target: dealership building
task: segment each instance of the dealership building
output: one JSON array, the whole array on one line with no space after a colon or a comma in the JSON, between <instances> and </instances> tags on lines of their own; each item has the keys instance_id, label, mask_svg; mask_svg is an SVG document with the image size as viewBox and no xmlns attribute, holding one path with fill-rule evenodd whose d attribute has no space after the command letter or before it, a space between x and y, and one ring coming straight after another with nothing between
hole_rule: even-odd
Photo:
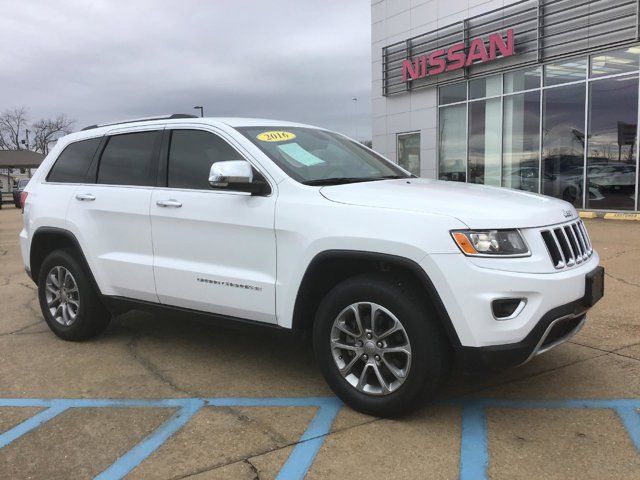
<instances>
[{"instance_id":1,"label":"dealership building","mask_svg":"<svg viewBox=\"0 0 640 480\"><path fill-rule=\"evenodd\" d=\"M559 197L572 203L576 208L601 211L638 211L638 137L640 50L639 0L528 0L515 2L504 0L372 0L373 144L373 148L421 177L519 189Z\"/></svg>"}]
</instances>

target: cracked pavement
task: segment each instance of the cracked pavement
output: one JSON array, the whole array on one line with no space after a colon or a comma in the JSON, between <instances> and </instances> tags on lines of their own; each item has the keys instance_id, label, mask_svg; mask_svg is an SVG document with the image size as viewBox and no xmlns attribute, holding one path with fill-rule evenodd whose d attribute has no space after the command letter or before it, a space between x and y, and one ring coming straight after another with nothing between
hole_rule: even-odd
<instances>
[{"instance_id":1,"label":"cracked pavement","mask_svg":"<svg viewBox=\"0 0 640 480\"><path fill-rule=\"evenodd\" d=\"M315 365L309 341L272 331L217 327L166 315L131 312L114 319L105 335L85 343L64 342L51 334L41 317L34 284L25 275L16 242L22 219L18 209L0 209L0 398L101 398L284 397L323 396L331 394ZM452 377L441 397L466 396L515 399L640 398L640 222L585 221L607 272L605 297L592 311L583 330L570 342L520 367L484 378ZM640 454L611 410L516 410L494 408L488 409L489 478L572 478L580 471L580 478L640 478ZM308 407L205 407L126 477L130 479L274 479L317 410ZM460 460L461 410L455 406L433 404L401 420L376 419L342 408L308 473L306 478L457 478ZM173 413L169 408L89 408L67 411L0 450L0 478L60 479L92 478L144 438ZM0 408L0 433L29 418L37 408Z\"/></svg>"}]
</instances>

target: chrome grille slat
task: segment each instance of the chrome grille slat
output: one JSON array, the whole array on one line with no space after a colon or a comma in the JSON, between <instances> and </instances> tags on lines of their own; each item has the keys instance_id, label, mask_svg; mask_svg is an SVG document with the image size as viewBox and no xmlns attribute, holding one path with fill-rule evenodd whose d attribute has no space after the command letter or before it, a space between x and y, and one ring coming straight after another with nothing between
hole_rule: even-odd
<instances>
[{"instance_id":1,"label":"chrome grille slat","mask_svg":"<svg viewBox=\"0 0 640 480\"><path fill-rule=\"evenodd\" d=\"M578 230L575 224L571 224L571 230L575 239L577 244L580 251L580 255L582 260L586 260L587 256L586 253L587 251L578 231Z\"/></svg>"},{"instance_id":2,"label":"chrome grille slat","mask_svg":"<svg viewBox=\"0 0 640 480\"><path fill-rule=\"evenodd\" d=\"M589 255L591 255L593 251L592 245L589 237L582 221L579 222L579 227L582 231L588 247L588 251Z\"/></svg>"},{"instance_id":3,"label":"chrome grille slat","mask_svg":"<svg viewBox=\"0 0 640 480\"><path fill-rule=\"evenodd\" d=\"M559 270L572 267L585 261L593 254L593 249L585 227L581 219L570 223L541 230L542 239L546 246L550 257L555 268Z\"/></svg>"},{"instance_id":4,"label":"chrome grille slat","mask_svg":"<svg viewBox=\"0 0 640 480\"><path fill-rule=\"evenodd\" d=\"M571 244L574 250L575 255L576 259L576 263L582 263L583 260L582 251L579 243L571 225L564 227L565 232L569 238Z\"/></svg>"}]
</instances>

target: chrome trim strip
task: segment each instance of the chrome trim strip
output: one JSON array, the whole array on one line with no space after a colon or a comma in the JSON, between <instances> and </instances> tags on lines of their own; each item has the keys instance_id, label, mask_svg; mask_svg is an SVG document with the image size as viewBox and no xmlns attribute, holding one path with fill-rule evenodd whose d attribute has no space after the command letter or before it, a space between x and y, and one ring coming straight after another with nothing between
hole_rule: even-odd
<instances>
[{"instance_id":1,"label":"chrome trim strip","mask_svg":"<svg viewBox=\"0 0 640 480\"><path fill-rule=\"evenodd\" d=\"M577 315L573 314L560 317L551 322L541 337L539 341L527 359L523 361L520 365L523 365L527 363L537 355L544 353L557 346L569 340L579 332L586 322L586 313ZM560 321L567 319L580 317L582 314L584 317L580 323L572 330L568 334L549 345L542 348L542 345L548 336L553 327Z\"/></svg>"}]
</instances>

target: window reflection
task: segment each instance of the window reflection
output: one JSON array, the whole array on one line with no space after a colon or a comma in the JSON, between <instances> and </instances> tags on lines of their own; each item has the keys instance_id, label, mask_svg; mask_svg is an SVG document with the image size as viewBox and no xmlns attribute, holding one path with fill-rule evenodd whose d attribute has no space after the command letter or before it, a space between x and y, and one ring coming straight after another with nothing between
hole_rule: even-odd
<instances>
[{"instance_id":1,"label":"window reflection","mask_svg":"<svg viewBox=\"0 0 640 480\"><path fill-rule=\"evenodd\" d=\"M547 90L544 92L542 140L543 154L542 193L562 199L581 209L583 196L584 134L585 85L581 83Z\"/></svg>"},{"instance_id":2,"label":"window reflection","mask_svg":"<svg viewBox=\"0 0 640 480\"><path fill-rule=\"evenodd\" d=\"M546 194L568 201L578 208L613 210L632 210L639 207L636 192L638 177L637 139L640 45L508 72L441 87L439 91L439 175L442 179L501 186ZM588 108L588 135L585 139L585 108Z\"/></svg>"},{"instance_id":3,"label":"window reflection","mask_svg":"<svg viewBox=\"0 0 640 480\"><path fill-rule=\"evenodd\" d=\"M464 81L463 83L459 83L442 87L439 90L439 101L440 105L442 105L464 101L467 99L467 85Z\"/></svg>"},{"instance_id":4,"label":"window reflection","mask_svg":"<svg viewBox=\"0 0 640 480\"><path fill-rule=\"evenodd\" d=\"M532 91L525 93L508 96L504 98L503 158L502 186L534 192L538 192L539 170L540 91Z\"/></svg>"},{"instance_id":5,"label":"window reflection","mask_svg":"<svg viewBox=\"0 0 640 480\"><path fill-rule=\"evenodd\" d=\"M586 75L587 60L585 57L580 59L574 59L547 65L544 68L544 82L545 86L549 86L578 81L585 79Z\"/></svg>"},{"instance_id":6,"label":"window reflection","mask_svg":"<svg viewBox=\"0 0 640 480\"><path fill-rule=\"evenodd\" d=\"M591 61L591 76L596 77L636 71L640 68L640 48L636 46L623 50L613 52L609 52L592 56Z\"/></svg>"},{"instance_id":7,"label":"window reflection","mask_svg":"<svg viewBox=\"0 0 640 480\"><path fill-rule=\"evenodd\" d=\"M500 75L497 75L489 77L485 77L469 81L469 98L474 99L495 96L501 94L501 85L502 81Z\"/></svg>"},{"instance_id":8,"label":"window reflection","mask_svg":"<svg viewBox=\"0 0 640 480\"><path fill-rule=\"evenodd\" d=\"M439 136L439 178L445 180L459 181L464 182L466 179L466 104L458 105L441 108L439 122L440 129Z\"/></svg>"},{"instance_id":9,"label":"window reflection","mask_svg":"<svg viewBox=\"0 0 640 480\"><path fill-rule=\"evenodd\" d=\"M537 68L504 73L504 89L505 93L511 93L525 90L538 89L540 88L540 67L535 67Z\"/></svg>"},{"instance_id":10,"label":"window reflection","mask_svg":"<svg viewBox=\"0 0 640 480\"><path fill-rule=\"evenodd\" d=\"M500 156L501 150L501 105L500 98L478 101L469 103L469 123L468 182L496 186L500 186L501 168Z\"/></svg>"},{"instance_id":11,"label":"window reflection","mask_svg":"<svg viewBox=\"0 0 640 480\"><path fill-rule=\"evenodd\" d=\"M411 133L409 134L402 134L397 136L398 160L399 165L413 174L419 176L420 174L420 133Z\"/></svg>"},{"instance_id":12,"label":"window reflection","mask_svg":"<svg viewBox=\"0 0 640 480\"><path fill-rule=\"evenodd\" d=\"M598 80L590 84L589 138L588 142L587 181L590 193L587 202L588 208L607 209L633 209L635 205L637 119L638 87L638 77L629 77Z\"/></svg>"}]
</instances>

